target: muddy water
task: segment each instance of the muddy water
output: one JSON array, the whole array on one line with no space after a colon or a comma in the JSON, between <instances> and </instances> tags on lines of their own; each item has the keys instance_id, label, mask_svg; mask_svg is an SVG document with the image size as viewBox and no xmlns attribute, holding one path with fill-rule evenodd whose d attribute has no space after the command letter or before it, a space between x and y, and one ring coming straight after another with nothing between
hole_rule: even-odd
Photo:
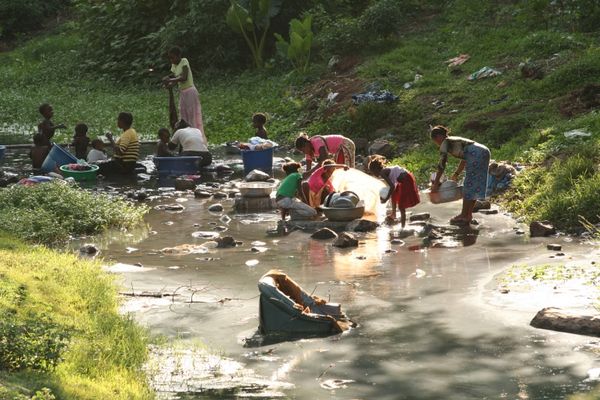
<instances>
[{"instance_id":1,"label":"muddy water","mask_svg":"<svg viewBox=\"0 0 600 400\"><path fill-rule=\"evenodd\" d=\"M527 326L533 314L489 305L484 299L489 294L487 285L495 274L511 263L546 260L550 254L545 249L547 239L529 240L514 233L515 221L503 215L478 216L480 225L460 240L446 243L450 248L408 249L422 242L418 237L404 237L405 245L390 245L390 235L403 237L401 233L385 227L361 237L361 247L353 250L334 249L329 243L311 240L306 232L296 231L285 237L270 237L265 232L276 225L277 214L237 215L230 212L231 222L223 224L220 213L209 213L206 209L213 201L175 195L165 203L178 201L187 208L181 212L152 211L147 219L148 227L130 237L120 236L115 242L101 241L105 258L128 264L140 263L144 266L125 268L122 275L125 288L137 292L162 290L169 293L177 288L181 296L159 299L137 298L125 306L153 332L191 342L199 340L211 351L223 355L231 362L242 363L258 385L268 382L278 389L273 393L296 398L425 399L474 399L489 398L556 399L578 390L587 390L586 371L595 366L592 354L585 350L595 343L588 338L536 330ZM254 337L258 323L257 280L271 268L281 268L309 291L342 304L348 314L361 326L343 335L327 338L262 343ZM211 249L208 253L177 256L159 254L160 248L184 244L200 244L206 241L192 236L196 231L214 231L215 225L227 227L226 233L245 243L235 249ZM435 222L443 223L458 210L459 202L441 206L421 205L414 211L432 211ZM569 254L590 250L574 243L564 243L565 251ZM210 392L190 398L218 398L224 395ZM265 252L252 252L253 242L255 247L267 247ZM231 200L222 201L228 211ZM208 388L211 378L207 378L202 384Z\"/></svg>"},{"instance_id":2,"label":"muddy water","mask_svg":"<svg viewBox=\"0 0 600 400\"><path fill-rule=\"evenodd\" d=\"M152 201L151 205L178 203L186 208L180 212L152 210L146 219L147 225L131 232L114 232L89 240L98 244L107 265L119 264L112 268L122 279L124 291L177 293L174 297L153 298L139 297L126 302L123 309L134 313L135 318L154 333L177 339L184 347L162 358L159 350L154 358L155 386L168 398L211 398L280 397L306 399L560 399L573 392L587 390L595 383L585 381L589 368L599 367L590 349L597 348L597 341L586 337L536 330L527 326L535 310L520 311L518 305L489 304L492 277L512 263L550 261L545 245L562 239L531 239L514 234L515 221L503 215L479 215L477 228L445 242L448 248L418 248L422 240L415 236L406 237L396 228L381 227L377 232L362 235L360 248L349 250L333 249L328 242L312 241L306 232L296 231L285 237L272 237L265 233L276 226L276 213L241 215L231 213L232 200L220 200L231 220L223 218L224 213L209 213L206 207L217 201L195 199L189 195L173 193L169 197ZM260 276L271 268L280 268L313 294L342 303L345 312L361 326L344 334L332 337L282 341L273 338L262 342L256 335L258 324L258 292L256 284ZM218 227L244 243L240 247L179 256L159 253L161 248L187 244L202 244L208 240L194 237L195 232L214 232ZM443 223L458 211L459 203L441 205L420 204L414 211L430 211L435 223ZM572 242L563 242L566 255L592 252L591 248ZM191 349L200 341L203 357L196 364ZM405 245L390 245L390 236L402 237Z\"/></svg>"}]
</instances>

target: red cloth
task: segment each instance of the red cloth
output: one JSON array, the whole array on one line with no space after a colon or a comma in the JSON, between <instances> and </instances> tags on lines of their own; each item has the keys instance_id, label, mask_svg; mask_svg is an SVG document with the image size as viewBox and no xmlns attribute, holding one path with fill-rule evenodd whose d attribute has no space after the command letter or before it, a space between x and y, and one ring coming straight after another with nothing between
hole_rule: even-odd
<instances>
[{"instance_id":1,"label":"red cloth","mask_svg":"<svg viewBox=\"0 0 600 400\"><path fill-rule=\"evenodd\" d=\"M408 172L403 175L402 181L397 183L394 190L392 194L392 202L397 205L398 209L405 209L416 206L420 201L419 191L416 182L415 178L413 174Z\"/></svg>"}]
</instances>

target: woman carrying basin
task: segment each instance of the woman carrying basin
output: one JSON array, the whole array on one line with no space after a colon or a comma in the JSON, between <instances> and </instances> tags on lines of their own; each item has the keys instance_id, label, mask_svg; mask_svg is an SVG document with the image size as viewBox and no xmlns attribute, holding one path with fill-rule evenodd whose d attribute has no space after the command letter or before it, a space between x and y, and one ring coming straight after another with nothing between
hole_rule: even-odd
<instances>
[{"instance_id":1,"label":"woman carrying basin","mask_svg":"<svg viewBox=\"0 0 600 400\"><path fill-rule=\"evenodd\" d=\"M473 209L477 200L485 198L486 194L489 160L490 162L490 152L488 148L483 145L469 139L457 136L450 136L450 129L444 126L439 125L432 128L430 134L433 141L439 147L440 155L440 160L437 168L437 172L431 188L432 192L438 191L440 186L440 180L446 168L448 156L449 154L461 160L451 179L456 181L464 169L465 171L465 178L463 186L463 201L461 213L450 220L451 223L463 224L467 224L471 222L472 218Z\"/></svg>"}]
</instances>

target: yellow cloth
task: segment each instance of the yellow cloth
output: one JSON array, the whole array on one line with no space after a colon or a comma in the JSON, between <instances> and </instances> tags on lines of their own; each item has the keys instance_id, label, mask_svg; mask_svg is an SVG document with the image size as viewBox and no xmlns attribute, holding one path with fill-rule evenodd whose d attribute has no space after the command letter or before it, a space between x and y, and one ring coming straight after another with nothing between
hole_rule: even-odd
<instances>
[{"instance_id":1,"label":"yellow cloth","mask_svg":"<svg viewBox=\"0 0 600 400\"><path fill-rule=\"evenodd\" d=\"M123 132L123 133L116 142L120 149L122 153L121 155L114 154L114 158L121 159L126 162L130 161L134 161L134 162L138 160L140 145L137 133L133 128L130 128Z\"/></svg>"},{"instance_id":2,"label":"yellow cloth","mask_svg":"<svg viewBox=\"0 0 600 400\"><path fill-rule=\"evenodd\" d=\"M181 58L181 59L178 65L172 64L171 71L176 77L180 77L182 75L184 66L186 66L188 70L187 80L182 82L178 82L179 88L181 90L190 88L194 86L193 78L191 69L187 58Z\"/></svg>"}]
</instances>

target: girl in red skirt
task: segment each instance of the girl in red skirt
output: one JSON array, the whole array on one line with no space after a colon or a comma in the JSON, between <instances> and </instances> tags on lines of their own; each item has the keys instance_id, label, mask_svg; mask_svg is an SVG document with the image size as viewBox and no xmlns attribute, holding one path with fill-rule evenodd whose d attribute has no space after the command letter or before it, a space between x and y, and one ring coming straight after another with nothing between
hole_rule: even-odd
<instances>
[{"instance_id":1,"label":"girl in red skirt","mask_svg":"<svg viewBox=\"0 0 600 400\"><path fill-rule=\"evenodd\" d=\"M411 172L399 166L386 167L386 159L382 156L372 156L368 164L368 169L371 174L384 180L389 187L386 197L381 197L382 204L387 202L391 196L392 202L392 211L387 217L395 222L396 219L396 209L400 209L402 227L404 227L406 222L406 209L417 205L420 201L419 193L414 176Z\"/></svg>"}]
</instances>

